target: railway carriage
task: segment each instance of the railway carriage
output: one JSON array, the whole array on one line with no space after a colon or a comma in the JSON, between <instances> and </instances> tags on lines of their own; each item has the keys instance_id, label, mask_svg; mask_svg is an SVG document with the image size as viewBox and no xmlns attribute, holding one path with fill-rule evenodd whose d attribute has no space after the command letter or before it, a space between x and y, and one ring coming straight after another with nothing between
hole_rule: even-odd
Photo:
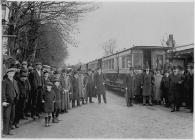
<instances>
[{"instance_id":1,"label":"railway carriage","mask_svg":"<svg viewBox=\"0 0 195 140\"><path fill-rule=\"evenodd\" d=\"M130 66L134 67L136 73L137 68L140 67L143 69L145 68L146 64L149 64L150 68L153 69L160 68L158 69L163 69L163 68L165 61L166 53L169 48L168 47L156 46L135 46L133 47L116 53L88 63L87 65L87 69L91 69L94 70L98 67L101 67L104 78L106 82L106 86L110 88L118 89L122 91L124 91L125 85L125 79L129 71Z\"/></svg>"}]
</instances>

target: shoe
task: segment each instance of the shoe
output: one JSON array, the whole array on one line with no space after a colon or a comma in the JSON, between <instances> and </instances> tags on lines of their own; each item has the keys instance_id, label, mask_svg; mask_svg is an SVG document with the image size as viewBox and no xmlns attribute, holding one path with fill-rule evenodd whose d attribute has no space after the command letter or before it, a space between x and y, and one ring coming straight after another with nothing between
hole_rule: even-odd
<instances>
[{"instance_id":1,"label":"shoe","mask_svg":"<svg viewBox=\"0 0 195 140\"><path fill-rule=\"evenodd\" d=\"M149 106L153 106L153 104L149 104Z\"/></svg>"},{"instance_id":2,"label":"shoe","mask_svg":"<svg viewBox=\"0 0 195 140\"><path fill-rule=\"evenodd\" d=\"M20 127L16 124L15 123L15 128L19 128Z\"/></svg>"},{"instance_id":3,"label":"shoe","mask_svg":"<svg viewBox=\"0 0 195 140\"><path fill-rule=\"evenodd\" d=\"M29 119L27 117L23 117L20 119L27 120Z\"/></svg>"},{"instance_id":4,"label":"shoe","mask_svg":"<svg viewBox=\"0 0 195 140\"><path fill-rule=\"evenodd\" d=\"M171 112L174 112L175 110L176 109L172 109Z\"/></svg>"},{"instance_id":5,"label":"shoe","mask_svg":"<svg viewBox=\"0 0 195 140\"><path fill-rule=\"evenodd\" d=\"M39 118L36 116L31 117L34 119L32 120L35 120Z\"/></svg>"},{"instance_id":6,"label":"shoe","mask_svg":"<svg viewBox=\"0 0 195 140\"><path fill-rule=\"evenodd\" d=\"M12 130L16 128L12 125L10 128Z\"/></svg>"},{"instance_id":7,"label":"shoe","mask_svg":"<svg viewBox=\"0 0 195 140\"><path fill-rule=\"evenodd\" d=\"M6 138L6 134L2 134L3 139L5 136Z\"/></svg>"},{"instance_id":8,"label":"shoe","mask_svg":"<svg viewBox=\"0 0 195 140\"><path fill-rule=\"evenodd\" d=\"M143 106L146 106L146 104L143 104Z\"/></svg>"},{"instance_id":9,"label":"shoe","mask_svg":"<svg viewBox=\"0 0 195 140\"><path fill-rule=\"evenodd\" d=\"M55 119L54 120L53 118L52 123L60 123Z\"/></svg>"},{"instance_id":10,"label":"shoe","mask_svg":"<svg viewBox=\"0 0 195 140\"><path fill-rule=\"evenodd\" d=\"M90 103L95 103L92 101L90 101Z\"/></svg>"},{"instance_id":11,"label":"shoe","mask_svg":"<svg viewBox=\"0 0 195 140\"><path fill-rule=\"evenodd\" d=\"M10 133L10 132L6 135L14 135L14 133Z\"/></svg>"}]
</instances>

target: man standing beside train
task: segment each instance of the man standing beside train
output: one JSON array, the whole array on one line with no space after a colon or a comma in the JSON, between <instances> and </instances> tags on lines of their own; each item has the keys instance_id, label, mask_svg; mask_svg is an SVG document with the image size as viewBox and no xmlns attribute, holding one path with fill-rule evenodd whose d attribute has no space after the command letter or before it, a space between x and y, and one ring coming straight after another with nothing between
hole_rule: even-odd
<instances>
[{"instance_id":1,"label":"man standing beside train","mask_svg":"<svg viewBox=\"0 0 195 140\"><path fill-rule=\"evenodd\" d=\"M101 101L101 94L103 97L104 103L106 104L107 103L106 96L105 87L105 83L103 77L102 72L100 67L97 68L98 74L97 72L94 76L94 79L95 91L98 97L98 102L100 105Z\"/></svg>"},{"instance_id":2,"label":"man standing beside train","mask_svg":"<svg viewBox=\"0 0 195 140\"><path fill-rule=\"evenodd\" d=\"M125 82L126 86L126 92L125 96L127 105L127 107L132 106L133 106L133 101L135 89L135 79L133 67L130 67L129 69L129 73L126 78Z\"/></svg>"}]
</instances>

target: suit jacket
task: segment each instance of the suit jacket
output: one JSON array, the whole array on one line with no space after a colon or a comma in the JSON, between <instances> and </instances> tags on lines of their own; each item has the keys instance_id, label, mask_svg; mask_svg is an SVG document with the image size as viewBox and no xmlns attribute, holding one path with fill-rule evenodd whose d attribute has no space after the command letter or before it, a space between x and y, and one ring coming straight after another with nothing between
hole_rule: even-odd
<instances>
[{"instance_id":1,"label":"suit jacket","mask_svg":"<svg viewBox=\"0 0 195 140\"><path fill-rule=\"evenodd\" d=\"M13 83L9 78L5 78L2 82L2 102L15 103L15 100L17 96L19 99L19 93L20 95L18 85L16 80L13 79Z\"/></svg>"},{"instance_id":2,"label":"suit jacket","mask_svg":"<svg viewBox=\"0 0 195 140\"><path fill-rule=\"evenodd\" d=\"M31 80L31 82L32 86L31 84L32 88L33 89L37 89L39 85L38 84L40 79L40 84L41 82L40 86L44 87L43 86L43 74L41 71L41 75L40 77L38 73L35 69L31 74L32 74L31 77L32 82Z\"/></svg>"}]
</instances>

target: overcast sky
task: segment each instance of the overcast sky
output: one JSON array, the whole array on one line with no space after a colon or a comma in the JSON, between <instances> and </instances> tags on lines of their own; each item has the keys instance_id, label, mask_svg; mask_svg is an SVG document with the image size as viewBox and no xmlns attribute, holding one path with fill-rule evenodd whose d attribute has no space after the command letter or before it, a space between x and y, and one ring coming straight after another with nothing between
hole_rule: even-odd
<instances>
[{"instance_id":1,"label":"overcast sky","mask_svg":"<svg viewBox=\"0 0 195 140\"><path fill-rule=\"evenodd\" d=\"M118 2L103 2L98 10L95 11L86 15L84 19L78 24L80 34L74 36L79 42L78 48L68 48L69 56L65 63L71 64L75 64L79 62L85 63L95 59L103 56L104 52L102 48L102 44L106 41L110 39L116 39L117 43L117 47L116 50L132 47L132 45L161 45L161 40L168 37L168 34L173 34L177 45L189 44L194 42L194 14L193 3L148 3Z\"/></svg>"}]
</instances>

